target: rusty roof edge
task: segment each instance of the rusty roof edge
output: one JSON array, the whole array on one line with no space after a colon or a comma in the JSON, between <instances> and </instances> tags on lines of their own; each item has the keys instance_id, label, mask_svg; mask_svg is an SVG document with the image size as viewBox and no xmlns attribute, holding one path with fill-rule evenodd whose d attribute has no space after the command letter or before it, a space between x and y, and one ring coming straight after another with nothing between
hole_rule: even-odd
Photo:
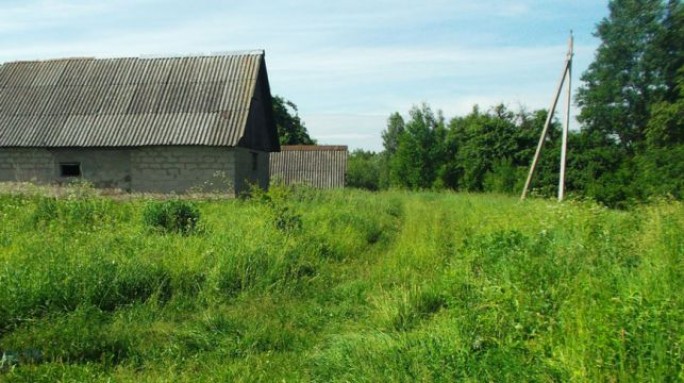
<instances>
[{"instance_id":1,"label":"rusty roof edge","mask_svg":"<svg viewBox=\"0 0 684 383\"><path fill-rule=\"evenodd\" d=\"M281 145L281 151L347 151L349 146L344 145Z\"/></svg>"}]
</instances>

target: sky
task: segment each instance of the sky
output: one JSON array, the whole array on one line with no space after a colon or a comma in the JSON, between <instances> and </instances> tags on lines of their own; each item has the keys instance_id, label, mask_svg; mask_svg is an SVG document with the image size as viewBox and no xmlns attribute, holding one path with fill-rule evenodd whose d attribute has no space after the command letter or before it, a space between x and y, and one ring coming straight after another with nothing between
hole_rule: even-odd
<instances>
[{"instance_id":1,"label":"sky","mask_svg":"<svg viewBox=\"0 0 684 383\"><path fill-rule=\"evenodd\" d=\"M350 149L382 150L381 132L385 129L388 116L396 111L406 116L412 107L425 103L435 110L441 110L447 119L468 114L477 103L482 111L501 103L514 110L522 108L529 111L549 107L562 73L567 51L570 30L574 31L575 44L572 86L578 88L580 76L592 61L600 41L593 36L596 24L608 15L608 0L340 0L332 2L319 0L224 1L200 0L189 1L173 0L0 0L0 62L76 57L149 57L221 53L240 51L265 50L271 92L294 102L311 136L321 144L348 145ZM573 116L572 128L578 128Z\"/></svg>"}]
</instances>

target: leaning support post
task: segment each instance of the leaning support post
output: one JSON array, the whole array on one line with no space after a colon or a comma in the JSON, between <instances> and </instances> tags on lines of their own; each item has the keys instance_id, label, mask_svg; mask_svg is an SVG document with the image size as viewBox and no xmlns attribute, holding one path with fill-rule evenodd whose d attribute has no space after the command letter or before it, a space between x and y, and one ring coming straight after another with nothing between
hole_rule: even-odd
<instances>
[{"instance_id":1,"label":"leaning support post","mask_svg":"<svg viewBox=\"0 0 684 383\"><path fill-rule=\"evenodd\" d=\"M573 39L571 34L570 43L570 47L564 67L554 96L539 140L537 147L521 196L521 200L525 199L529 190L530 184L540 157L548 132L563 86L566 77L569 76L571 67ZM563 157L562 168L564 173L564 159ZM570 97L568 97L568 102L570 102ZM567 115L569 119L569 111ZM566 133L564 130L564 136Z\"/></svg>"},{"instance_id":2,"label":"leaning support post","mask_svg":"<svg viewBox=\"0 0 684 383\"><path fill-rule=\"evenodd\" d=\"M521 197L521 200L525 199L535 170L544 145L545 140L547 136L549 127L551 122L558 102L567 71L567 63L563 70L556 92L551 104L537 147L534 158L529 171Z\"/></svg>"}]
</instances>

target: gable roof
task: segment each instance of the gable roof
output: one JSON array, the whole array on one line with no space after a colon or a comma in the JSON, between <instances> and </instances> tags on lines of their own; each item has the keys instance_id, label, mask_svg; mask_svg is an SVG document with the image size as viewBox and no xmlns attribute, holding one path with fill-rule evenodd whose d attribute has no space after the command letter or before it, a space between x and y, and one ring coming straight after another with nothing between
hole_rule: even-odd
<instances>
[{"instance_id":1,"label":"gable roof","mask_svg":"<svg viewBox=\"0 0 684 383\"><path fill-rule=\"evenodd\" d=\"M110 59L76 58L42 61L5 63L0 68L0 147L120 147L172 145L239 146L248 128L248 121L256 99L262 106L259 111L266 114L267 135L264 146L277 150L277 132L272 116L271 99L263 51L259 52L212 56L160 58L116 58Z\"/></svg>"}]
</instances>

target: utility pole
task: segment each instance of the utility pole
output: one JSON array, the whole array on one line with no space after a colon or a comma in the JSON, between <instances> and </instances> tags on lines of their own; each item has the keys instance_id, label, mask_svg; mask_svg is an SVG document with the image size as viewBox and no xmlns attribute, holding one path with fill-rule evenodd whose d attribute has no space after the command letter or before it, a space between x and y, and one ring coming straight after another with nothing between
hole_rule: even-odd
<instances>
[{"instance_id":1,"label":"utility pole","mask_svg":"<svg viewBox=\"0 0 684 383\"><path fill-rule=\"evenodd\" d=\"M569 43L569 49L566 61L567 73L567 97L566 112L563 130L561 152L560 172L558 192L558 200L562 202L564 198L565 186L566 160L568 135L570 120L570 114L572 90L571 85L572 81L572 62L574 46L572 31L571 32Z\"/></svg>"},{"instance_id":2,"label":"utility pole","mask_svg":"<svg viewBox=\"0 0 684 383\"><path fill-rule=\"evenodd\" d=\"M569 42L569 49L567 55L566 60L558 86L553 98L537 147L534 158L529 171L521 197L521 201L526 198L529 188L545 142L547 137L549 128L566 78L568 78L567 91L567 100L565 121L563 129L563 139L561 153L560 175L558 197L559 201L562 201L564 197L565 171L566 165L567 139L569 126L569 121L571 101L571 71L574 46L574 39L571 30Z\"/></svg>"}]
</instances>

